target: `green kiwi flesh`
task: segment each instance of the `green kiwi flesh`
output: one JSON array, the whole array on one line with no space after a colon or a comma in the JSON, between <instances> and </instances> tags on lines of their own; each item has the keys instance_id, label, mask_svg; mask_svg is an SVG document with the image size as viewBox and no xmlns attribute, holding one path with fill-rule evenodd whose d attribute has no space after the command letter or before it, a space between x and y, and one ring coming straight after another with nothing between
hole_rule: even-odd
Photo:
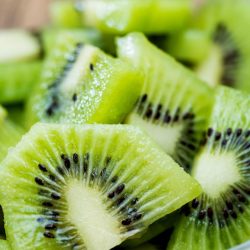
<instances>
[{"instance_id":1,"label":"green kiwi flesh","mask_svg":"<svg viewBox=\"0 0 250 250\"><path fill-rule=\"evenodd\" d=\"M85 24L98 29L105 33L119 34L123 34L134 31L140 31L149 34L163 34L175 31L185 27L192 14L191 2L184 0L139 0L135 1L133 0L121 1L99 0L83 0L83 19Z\"/></svg>"},{"instance_id":2,"label":"green kiwi flesh","mask_svg":"<svg viewBox=\"0 0 250 250\"><path fill-rule=\"evenodd\" d=\"M119 59L116 59L106 54L96 47L89 45L85 45L72 35L65 36L63 41L59 41L57 47L47 60L44 67L41 79L41 83L32 95L27 107L27 121L30 125L37 121L72 123L118 123L122 121L127 113L131 111L135 103L142 85L142 76L128 64Z\"/></svg>"},{"instance_id":3,"label":"green kiwi flesh","mask_svg":"<svg viewBox=\"0 0 250 250\"><path fill-rule=\"evenodd\" d=\"M133 127L124 125L71 125L37 124L30 131L13 150L12 149L1 165L0 174L0 197L4 212L6 234L12 248L17 250L68 249L110 249L119 244L127 238L143 230L155 221L177 209L200 194L201 190L200 185L186 173L168 156L162 151L146 136L139 130Z\"/></svg>"},{"instance_id":4,"label":"green kiwi flesh","mask_svg":"<svg viewBox=\"0 0 250 250\"><path fill-rule=\"evenodd\" d=\"M41 52L39 43L37 38L36 38L29 32L22 30L0 30L0 104L7 104L20 102L26 100L32 88L38 80L40 73L41 67L41 63L39 59L40 52Z\"/></svg>"},{"instance_id":5,"label":"green kiwi flesh","mask_svg":"<svg viewBox=\"0 0 250 250\"><path fill-rule=\"evenodd\" d=\"M20 127L15 124L7 117L7 113L5 109L3 109L0 105L0 162L2 161L7 154L9 149L15 146L21 138L24 132L24 130Z\"/></svg>"},{"instance_id":6,"label":"green kiwi flesh","mask_svg":"<svg viewBox=\"0 0 250 250\"><path fill-rule=\"evenodd\" d=\"M162 51L157 48L152 44L140 33L132 33L125 37L118 39L118 53L119 57L131 63L138 71L144 73L144 83L138 101L130 115L126 119L126 123L136 125L143 129L170 155L187 170L190 168L194 155L198 148L200 139L207 124L207 118L210 114L213 102L213 92L208 86L198 79L195 75Z\"/></svg>"},{"instance_id":7,"label":"green kiwi flesh","mask_svg":"<svg viewBox=\"0 0 250 250\"><path fill-rule=\"evenodd\" d=\"M249 1L245 0L234 1L232 0L224 1L221 0L215 1L208 2L197 21L197 26L205 31L210 36L211 44L207 58L204 59L196 65L195 70L199 76L213 86L221 84L237 88L246 91L250 91L250 87L246 79L249 79L250 75L249 66L250 68L250 47L249 45L250 41L247 35L247 28L250 24L250 18L249 14L250 8Z\"/></svg>"},{"instance_id":8,"label":"green kiwi flesh","mask_svg":"<svg viewBox=\"0 0 250 250\"><path fill-rule=\"evenodd\" d=\"M0 249L3 250L11 250L11 249L7 241L5 240L0 240Z\"/></svg>"},{"instance_id":9,"label":"green kiwi flesh","mask_svg":"<svg viewBox=\"0 0 250 250\"><path fill-rule=\"evenodd\" d=\"M74 4L75 0L56 0L51 2L49 10L50 10L50 18L53 26L60 28L78 28L83 26L82 21L81 13L79 12Z\"/></svg>"},{"instance_id":10,"label":"green kiwi flesh","mask_svg":"<svg viewBox=\"0 0 250 250\"><path fill-rule=\"evenodd\" d=\"M182 208L182 217L177 227L171 240L169 249L188 249L227 249L243 242L249 240L250 230L250 208L249 204L250 200L249 158L250 142L250 117L248 113L250 102L250 96L229 88L224 87L220 87L217 91L215 104L208 128L201 143L202 147L200 152L196 158L191 174L200 183L203 188L203 194Z\"/></svg>"}]
</instances>

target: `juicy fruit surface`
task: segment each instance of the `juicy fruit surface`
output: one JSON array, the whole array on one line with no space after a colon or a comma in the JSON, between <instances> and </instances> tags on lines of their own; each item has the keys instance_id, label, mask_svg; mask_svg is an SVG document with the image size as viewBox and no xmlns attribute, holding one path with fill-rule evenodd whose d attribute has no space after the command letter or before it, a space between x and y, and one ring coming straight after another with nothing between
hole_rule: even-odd
<instances>
[{"instance_id":1,"label":"juicy fruit surface","mask_svg":"<svg viewBox=\"0 0 250 250\"><path fill-rule=\"evenodd\" d=\"M7 236L14 249L71 249L73 245L77 249L81 249L85 246L89 249L100 249L98 242L105 242L104 250L111 248L130 236L141 231L150 224L161 217L175 210L198 195L201 187L169 157L153 145L151 141L138 130L132 127L123 125L115 125L77 126L37 124L9 154L2 164L0 177L1 181L1 199L5 215L5 224ZM103 229L102 233L95 233L98 228ZM96 236L96 242L91 240ZM86 214L89 215L86 223ZM90 197L85 199L79 197Z\"/></svg>"},{"instance_id":2,"label":"juicy fruit surface","mask_svg":"<svg viewBox=\"0 0 250 250\"><path fill-rule=\"evenodd\" d=\"M10 250L10 247L7 241L5 240L0 240L0 249L3 250Z\"/></svg>"},{"instance_id":3,"label":"juicy fruit surface","mask_svg":"<svg viewBox=\"0 0 250 250\"><path fill-rule=\"evenodd\" d=\"M85 0L83 3L83 8L84 12L83 16L84 22L87 25L93 26L106 33L122 34L133 31L139 31L150 34L165 33L175 31L184 27L189 19L192 13L190 1L182 0L139 0L135 1L131 0L125 1L95 0Z\"/></svg>"},{"instance_id":4,"label":"juicy fruit surface","mask_svg":"<svg viewBox=\"0 0 250 250\"><path fill-rule=\"evenodd\" d=\"M198 66L197 71L201 77L204 77L212 85L222 84L249 91L249 85L246 80L249 78L250 52L249 39L247 35L246 36L247 28L246 28L250 23L249 13L250 9L249 1L245 0L235 1L231 0L227 1L218 0L220 1L209 1L202 12L200 14L200 18L196 21L196 25L200 28L204 30L210 35L212 44L209 52L207 58ZM213 67L205 62L211 61L219 65L214 67Z\"/></svg>"},{"instance_id":5,"label":"juicy fruit surface","mask_svg":"<svg viewBox=\"0 0 250 250\"><path fill-rule=\"evenodd\" d=\"M249 96L242 93L225 87L220 87L217 91L215 104L207 132L202 143L203 146L200 153L197 155L191 175L201 184L204 192L201 196L195 199L189 204L183 207L183 215L170 243L170 249L182 249L184 245L190 247L186 249L198 249L201 245L203 249L227 249L243 242L249 239L250 231L249 223L250 219L250 210L249 203L250 199L249 158L249 152L250 144L249 140L250 132L250 118L247 112L250 104L250 100ZM188 235L184 233L186 231L193 232ZM233 99L233 103L229 102Z\"/></svg>"},{"instance_id":6,"label":"juicy fruit surface","mask_svg":"<svg viewBox=\"0 0 250 250\"><path fill-rule=\"evenodd\" d=\"M57 45L57 49L51 55L48 59L45 65L40 85L32 95L27 112L28 116L27 120L32 120L31 124L39 120L52 122L87 123L118 123L122 121L127 113L132 109L137 97L142 83L140 75L133 68L128 66L126 63L107 55L99 49L90 45L84 45L74 36L69 35L64 37L64 40Z\"/></svg>"},{"instance_id":7,"label":"juicy fruit surface","mask_svg":"<svg viewBox=\"0 0 250 250\"><path fill-rule=\"evenodd\" d=\"M184 168L189 169L203 131L206 126L207 118L210 114L213 101L213 91L198 79L190 72L172 58L148 42L142 34L138 33L133 33L124 38L118 39L118 53L120 57L128 61L140 71L144 73L144 82L139 99L132 113L127 118L126 122L130 124L136 125L145 130L166 152L174 157Z\"/></svg>"}]
</instances>

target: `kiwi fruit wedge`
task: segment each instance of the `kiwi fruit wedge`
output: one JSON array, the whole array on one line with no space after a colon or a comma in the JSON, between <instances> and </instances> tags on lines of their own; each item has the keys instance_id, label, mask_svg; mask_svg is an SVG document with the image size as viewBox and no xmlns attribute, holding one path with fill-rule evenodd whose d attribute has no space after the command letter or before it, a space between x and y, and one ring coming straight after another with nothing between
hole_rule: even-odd
<instances>
[{"instance_id":1,"label":"kiwi fruit wedge","mask_svg":"<svg viewBox=\"0 0 250 250\"><path fill-rule=\"evenodd\" d=\"M11 249L8 242L5 240L0 240L0 249L3 250L11 250Z\"/></svg>"},{"instance_id":2,"label":"kiwi fruit wedge","mask_svg":"<svg viewBox=\"0 0 250 250\"><path fill-rule=\"evenodd\" d=\"M71 34L65 35L63 41L59 41L55 49L48 58L45 64L39 85L31 96L30 100L27 105L26 120L28 125L32 124L38 121L72 123L118 123L122 121L127 113L131 111L136 102L142 83L142 78L140 74L128 64L119 59L116 59L104 53L98 48L91 45L84 44L75 36Z\"/></svg>"},{"instance_id":3,"label":"kiwi fruit wedge","mask_svg":"<svg viewBox=\"0 0 250 250\"><path fill-rule=\"evenodd\" d=\"M134 31L140 31L146 34L163 34L179 30L186 26L192 14L192 6L191 1L187 0L136 0L138 1L130 0L123 1L107 0L84 0L82 3L83 15L82 13L83 23L87 26L94 27L105 33L119 34L123 34Z\"/></svg>"},{"instance_id":4,"label":"kiwi fruit wedge","mask_svg":"<svg viewBox=\"0 0 250 250\"><path fill-rule=\"evenodd\" d=\"M125 37L117 40L119 57L131 63L138 71L144 73L144 83L138 100L133 110L127 117L124 122L138 126L146 132L163 148L166 153L170 155L183 167L187 170L190 169L194 156L199 146L199 142L207 125L207 118L210 114L212 108L214 92L208 86L198 79L195 75L162 51L149 42L143 34L139 33L131 33Z\"/></svg>"},{"instance_id":5,"label":"kiwi fruit wedge","mask_svg":"<svg viewBox=\"0 0 250 250\"><path fill-rule=\"evenodd\" d=\"M155 221L172 212L196 197L201 193L200 185L146 136L140 130L128 125L76 125L42 124L38 123L26 134L15 148L11 150L1 165L0 174L0 197L4 213L6 235L13 249L19 250L28 249L101 249L106 250L118 245L127 238L139 233Z\"/></svg>"},{"instance_id":6,"label":"kiwi fruit wedge","mask_svg":"<svg viewBox=\"0 0 250 250\"><path fill-rule=\"evenodd\" d=\"M50 3L50 7L49 9L52 26L59 28L79 28L83 26L82 21L81 13L77 8L76 1L72 0L55 0Z\"/></svg>"},{"instance_id":7,"label":"kiwi fruit wedge","mask_svg":"<svg viewBox=\"0 0 250 250\"><path fill-rule=\"evenodd\" d=\"M5 104L21 102L27 98L29 93L31 89L37 81L40 74L41 66L41 62L39 58L40 52L40 45L37 38L27 31L13 29L15 30L0 30L0 103Z\"/></svg>"},{"instance_id":8,"label":"kiwi fruit wedge","mask_svg":"<svg viewBox=\"0 0 250 250\"><path fill-rule=\"evenodd\" d=\"M195 22L197 27L205 31L209 35L211 42L210 48L207 57L193 67L198 75L212 86L216 86L221 84L240 89L246 91L250 91L250 88L247 80L250 76L249 65L250 67L250 48L247 34L248 30L247 28L250 24L250 15L249 17L250 8L249 1L245 0L236 1L232 0L225 1L220 0L216 1L208 1ZM204 46L201 43L200 46Z\"/></svg>"},{"instance_id":9,"label":"kiwi fruit wedge","mask_svg":"<svg viewBox=\"0 0 250 250\"><path fill-rule=\"evenodd\" d=\"M250 181L249 177L250 121L250 117L248 112L250 103L250 96L233 89L225 87L219 87L216 92L216 99L215 104L208 128L201 143L202 147L196 158L191 174L200 183L203 188L203 193L197 198L182 208L182 217L174 232L174 234L170 242L169 249L188 249L227 249L234 246L249 240L250 232Z\"/></svg>"},{"instance_id":10,"label":"kiwi fruit wedge","mask_svg":"<svg viewBox=\"0 0 250 250\"><path fill-rule=\"evenodd\" d=\"M4 108L0 106L0 163L7 154L10 147L14 147L18 142L22 136L24 132L24 130L20 127L11 121L7 116L7 112Z\"/></svg>"}]
</instances>

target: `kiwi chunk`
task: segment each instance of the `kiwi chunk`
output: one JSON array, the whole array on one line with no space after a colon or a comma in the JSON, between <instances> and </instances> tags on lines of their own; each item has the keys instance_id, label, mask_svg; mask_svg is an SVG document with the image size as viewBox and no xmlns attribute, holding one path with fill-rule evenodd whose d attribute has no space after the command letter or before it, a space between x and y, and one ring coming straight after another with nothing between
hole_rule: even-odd
<instances>
[{"instance_id":1,"label":"kiwi chunk","mask_svg":"<svg viewBox=\"0 0 250 250\"><path fill-rule=\"evenodd\" d=\"M18 142L22 136L24 132L22 128L18 126L8 119L6 110L4 109L0 106L0 163L6 155L10 147L14 147Z\"/></svg>"},{"instance_id":2,"label":"kiwi chunk","mask_svg":"<svg viewBox=\"0 0 250 250\"><path fill-rule=\"evenodd\" d=\"M140 97L131 114L127 117L126 122L130 124L136 125L145 130L160 146L186 169L189 169L203 133L207 125L207 118L210 114L213 101L213 91L205 84L201 81L191 72L178 63L172 58L157 48L152 44L140 33L132 33L125 37L118 39L118 53L120 57L128 61L139 71L144 72L144 85L141 91Z\"/></svg>"},{"instance_id":3,"label":"kiwi chunk","mask_svg":"<svg viewBox=\"0 0 250 250\"><path fill-rule=\"evenodd\" d=\"M83 8L84 12L83 15L84 23L92 27L95 27L105 33L122 34L133 31L140 31L149 34L163 34L181 29L186 25L192 13L191 1L181 0L136 0L138 1L130 0L125 1L95 0L83 0Z\"/></svg>"},{"instance_id":4,"label":"kiwi chunk","mask_svg":"<svg viewBox=\"0 0 250 250\"><path fill-rule=\"evenodd\" d=\"M74 35L69 34L64 36L64 40L58 42L57 47L47 60L44 67L40 84L33 94L27 108L27 121L31 124L39 120L48 122L77 123L118 123L122 121L127 113L131 111L139 94L142 83L142 76L128 64L119 59L115 59L107 55L99 49L91 45L85 45Z\"/></svg>"},{"instance_id":5,"label":"kiwi chunk","mask_svg":"<svg viewBox=\"0 0 250 250\"><path fill-rule=\"evenodd\" d=\"M36 38L29 32L21 30L0 30L0 103L5 104L21 102L27 98L32 88L36 83L40 74L41 67L41 63L39 59L40 52L40 46L37 38Z\"/></svg>"},{"instance_id":6,"label":"kiwi chunk","mask_svg":"<svg viewBox=\"0 0 250 250\"><path fill-rule=\"evenodd\" d=\"M229 88L221 87L217 90L216 101L207 131L202 142L203 147L197 156L193 167L191 175L198 180L202 186L204 191L201 196L195 199L190 203L182 208L183 214L179 224L176 229L170 244L170 249L188 249L227 249L243 242L249 240L250 230L250 208L249 204L250 198L249 160L250 140L250 117L248 113L250 102L250 96ZM190 232L188 235L184 232Z\"/></svg>"},{"instance_id":7,"label":"kiwi chunk","mask_svg":"<svg viewBox=\"0 0 250 250\"><path fill-rule=\"evenodd\" d=\"M177 209L201 193L200 185L180 168L173 160L152 143L152 141L136 128L124 125L71 125L37 124L31 130L9 154L3 162L0 170L1 192L0 196L4 212L6 234L13 249L62 249L63 245L67 249L109 249L119 244L127 238L143 230L156 220Z\"/></svg>"},{"instance_id":8,"label":"kiwi chunk","mask_svg":"<svg viewBox=\"0 0 250 250\"><path fill-rule=\"evenodd\" d=\"M215 86L221 84L237 88L248 91L250 91L250 87L246 79L249 79L250 75L249 67L250 63L250 48L247 34L248 30L247 28L250 24L250 15L249 17L250 8L249 1L243 0L235 1L231 0L225 1L220 0L218 1L209 1L201 13L199 18L195 21L197 26L207 32L210 37L211 45L207 57L196 65L195 69L199 76L211 85Z\"/></svg>"},{"instance_id":9,"label":"kiwi chunk","mask_svg":"<svg viewBox=\"0 0 250 250\"><path fill-rule=\"evenodd\" d=\"M50 10L50 15L51 21L53 26L61 28L78 28L83 26L82 21L81 12L77 9L77 5L73 3L77 2L78 1L70 0L55 0L51 2L49 10Z\"/></svg>"}]
</instances>

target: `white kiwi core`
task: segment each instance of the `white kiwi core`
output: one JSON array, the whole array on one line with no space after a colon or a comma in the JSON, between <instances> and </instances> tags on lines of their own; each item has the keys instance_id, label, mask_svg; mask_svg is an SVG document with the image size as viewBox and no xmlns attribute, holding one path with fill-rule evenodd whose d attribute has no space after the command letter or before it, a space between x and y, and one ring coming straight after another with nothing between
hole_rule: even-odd
<instances>
[{"instance_id":1,"label":"white kiwi core","mask_svg":"<svg viewBox=\"0 0 250 250\"><path fill-rule=\"evenodd\" d=\"M102 201L102 197L99 191L92 188L90 188L83 183L79 181L71 181L67 186L66 195L66 199L68 206L68 210L67 219L75 226L83 241L87 249L92 250L101 250L99 249L107 250L112 248L115 246L120 244L122 240L120 232L118 219L111 215L107 210L105 206Z\"/></svg>"},{"instance_id":2,"label":"white kiwi core","mask_svg":"<svg viewBox=\"0 0 250 250\"><path fill-rule=\"evenodd\" d=\"M200 78L206 82L212 87L214 87L220 83L220 79L223 72L223 61L222 52L218 45L213 45L208 56L204 61L196 70L197 73Z\"/></svg>"},{"instance_id":3,"label":"white kiwi core","mask_svg":"<svg viewBox=\"0 0 250 250\"><path fill-rule=\"evenodd\" d=\"M82 83L81 79L89 72L89 67L91 62L92 64L94 59L93 60L95 53L96 55L96 50L94 47L86 45L81 50L80 48L79 54L72 68L63 81L60 86L60 87L65 93L75 91L77 88L78 83Z\"/></svg>"},{"instance_id":4,"label":"white kiwi core","mask_svg":"<svg viewBox=\"0 0 250 250\"><path fill-rule=\"evenodd\" d=\"M132 124L139 127L149 134L149 136L157 142L167 154L171 155L175 155L174 154L176 148L176 145L180 139L183 128L183 124L176 124L168 126L161 126L157 124L154 124L144 120L137 114L133 113L128 118L127 123Z\"/></svg>"},{"instance_id":5,"label":"white kiwi core","mask_svg":"<svg viewBox=\"0 0 250 250\"><path fill-rule=\"evenodd\" d=\"M201 185L204 191L209 197L214 198L218 198L222 192L225 192L229 186L239 181L241 177L238 169L235 155L232 152L216 153L203 152L197 159L195 163L192 171L192 175Z\"/></svg>"}]
</instances>

